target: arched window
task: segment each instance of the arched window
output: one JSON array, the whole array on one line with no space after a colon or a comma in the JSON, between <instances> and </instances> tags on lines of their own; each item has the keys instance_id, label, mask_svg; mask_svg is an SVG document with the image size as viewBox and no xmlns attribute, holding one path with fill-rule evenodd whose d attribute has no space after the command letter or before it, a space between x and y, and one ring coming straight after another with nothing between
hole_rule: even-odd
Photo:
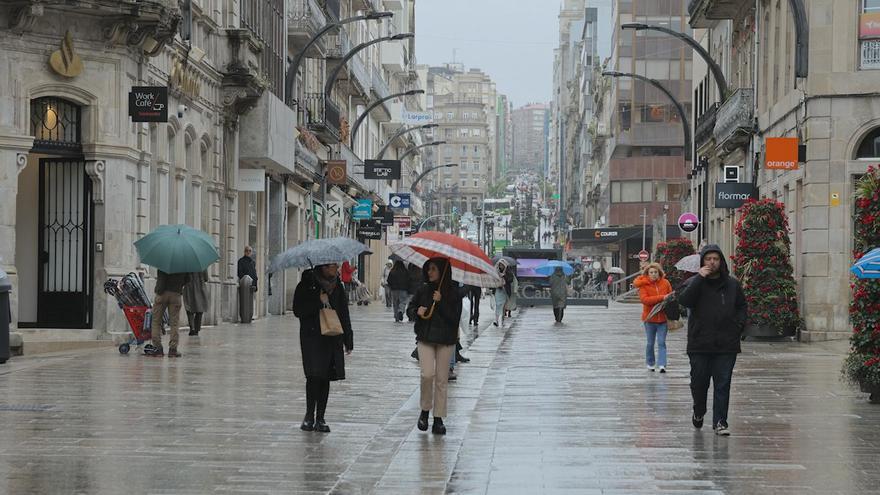
<instances>
[{"instance_id":1,"label":"arched window","mask_svg":"<svg viewBox=\"0 0 880 495\"><path fill-rule=\"evenodd\" d=\"M34 148L39 150L77 152L81 151L81 108L74 103L60 98L50 97L37 98L31 102L31 112L30 119L32 135L35 137Z\"/></svg>"},{"instance_id":2,"label":"arched window","mask_svg":"<svg viewBox=\"0 0 880 495\"><path fill-rule=\"evenodd\" d=\"M880 159L880 127L874 129L863 138L857 149L855 159Z\"/></svg>"}]
</instances>

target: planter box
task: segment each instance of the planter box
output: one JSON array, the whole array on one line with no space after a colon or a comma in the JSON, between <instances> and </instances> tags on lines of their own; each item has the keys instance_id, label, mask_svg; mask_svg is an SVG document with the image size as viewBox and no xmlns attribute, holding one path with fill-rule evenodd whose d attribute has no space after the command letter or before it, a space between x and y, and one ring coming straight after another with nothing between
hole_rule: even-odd
<instances>
[{"instance_id":1,"label":"planter box","mask_svg":"<svg viewBox=\"0 0 880 495\"><path fill-rule=\"evenodd\" d=\"M796 329L794 328L782 330L776 327L768 326L761 326L748 324L746 327L743 334L743 340L747 337L764 338L790 338L796 336Z\"/></svg>"}]
</instances>

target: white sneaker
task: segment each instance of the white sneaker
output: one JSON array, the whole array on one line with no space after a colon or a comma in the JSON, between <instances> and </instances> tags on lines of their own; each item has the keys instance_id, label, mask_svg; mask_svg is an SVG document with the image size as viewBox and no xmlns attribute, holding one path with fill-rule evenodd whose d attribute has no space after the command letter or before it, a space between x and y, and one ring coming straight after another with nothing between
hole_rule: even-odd
<instances>
[{"instance_id":1,"label":"white sneaker","mask_svg":"<svg viewBox=\"0 0 880 495\"><path fill-rule=\"evenodd\" d=\"M722 421L717 424L714 428L716 435L721 436L730 436L730 432L729 427L727 423Z\"/></svg>"},{"instance_id":2,"label":"white sneaker","mask_svg":"<svg viewBox=\"0 0 880 495\"><path fill-rule=\"evenodd\" d=\"M666 373L666 369L665 366L660 366L659 368L659 372L662 373Z\"/></svg>"},{"instance_id":3,"label":"white sneaker","mask_svg":"<svg viewBox=\"0 0 880 495\"><path fill-rule=\"evenodd\" d=\"M655 366L649 365L646 366L646 367L649 371L654 372L655 370Z\"/></svg>"}]
</instances>

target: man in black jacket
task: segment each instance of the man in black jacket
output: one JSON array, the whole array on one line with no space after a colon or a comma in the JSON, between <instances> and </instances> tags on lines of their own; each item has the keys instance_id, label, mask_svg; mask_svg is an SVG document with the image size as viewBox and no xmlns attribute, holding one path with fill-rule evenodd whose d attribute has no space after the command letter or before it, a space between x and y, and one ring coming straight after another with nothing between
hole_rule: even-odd
<instances>
[{"instance_id":1,"label":"man in black jacket","mask_svg":"<svg viewBox=\"0 0 880 495\"><path fill-rule=\"evenodd\" d=\"M731 276L723 254L718 246L709 244L700 251L701 265L698 275L688 280L678 299L682 305L691 309L688 321L688 336L687 351L691 366L691 389L694 403L692 422L696 428L701 428L707 408L707 396L710 378L714 387L713 410L713 429L717 435L726 436L730 434L728 423L728 410L732 375L737 355L741 352L740 341L747 317L747 304L740 283Z\"/></svg>"}]
</instances>

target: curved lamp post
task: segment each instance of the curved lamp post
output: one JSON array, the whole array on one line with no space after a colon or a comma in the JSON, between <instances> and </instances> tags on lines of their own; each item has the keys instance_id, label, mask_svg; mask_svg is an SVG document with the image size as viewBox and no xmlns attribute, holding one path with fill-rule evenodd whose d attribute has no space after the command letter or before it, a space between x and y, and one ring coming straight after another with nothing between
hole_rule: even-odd
<instances>
[{"instance_id":1,"label":"curved lamp post","mask_svg":"<svg viewBox=\"0 0 880 495\"><path fill-rule=\"evenodd\" d=\"M627 77L640 80L648 83L655 87L665 94L670 101L674 104L680 117L682 124L684 136L684 152L685 160L692 161L692 149L691 132L685 110L681 103L664 87L657 81L637 74L629 73L625 73L617 71L603 71L601 75L612 77Z\"/></svg>"},{"instance_id":2,"label":"curved lamp post","mask_svg":"<svg viewBox=\"0 0 880 495\"><path fill-rule=\"evenodd\" d=\"M332 87L339 75L342 69L346 66L347 62L359 52L373 45L387 41L396 41L405 39L414 38L414 33L402 33L396 35L377 38L360 44L351 49L342 59L340 63L327 77L324 90L324 96L325 100L329 98Z\"/></svg>"},{"instance_id":3,"label":"curved lamp post","mask_svg":"<svg viewBox=\"0 0 880 495\"><path fill-rule=\"evenodd\" d=\"M711 57L704 47L692 37L688 35L665 27L640 23L627 23L621 25L621 29L632 29L637 31L650 30L661 32L677 38L681 40L691 47L707 64L717 84L720 95L720 100L723 101L727 95L728 87L726 79L721 68Z\"/></svg>"},{"instance_id":4,"label":"curved lamp post","mask_svg":"<svg viewBox=\"0 0 880 495\"><path fill-rule=\"evenodd\" d=\"M381 160L393 141L407 133L421 129L425 129L434 128L438 127L438 124L431 123L402 129L389 139L377 154L377 160Z\"/></svg>"},{"instance_id":5,"label":"curved lamp post","mask_svg":"<svg viewBox=\"0 0 880 495\"><path fill-rule=\"evenodd\" d=\"M416 192L415 188L419 181L426 176L430 172L444 168L456 167L460 165L457 163L450 163L444 165L436 166L425 170L416 178L412 184L410 189L412 193Z\"/></svg>"},{"instance_id":6,"label":"curved lamp post","mask_svg":"<svg viewBox=\"0 0 880 495\"><path fill-rule=\"evenodd\" d=\"M358 118L353 125L351 132L350 145L354 143L356 135L360 126L371 111L386 101L396 98L426 93L424 90L419 89L417 90L411 90L404 92L396 93L380 99L370 104ZM382 159L380 155L378 159Z\"/></svg>"},{"instance_id":7,"label":"curved lamp post","mask_svg":"<svg viewBox=\"0 0 880 495\"><path fill-rule=\"evenodd\" d=\"M431 141L433 142L425 143L420 145L414 146L406 150L398 159L398 160L402 161L411 155L415 153L420 149L427 147L434 146L438 146L446 143L446 141Z\"/></svg>"},{"instance_id":8,"label":"curved lamp post","mask_svg":"<svg viewBox=\"0 0 880 495\"><path fill-rule=\"evenodd\" d=\"M369 14L356 16L344 19L337 22L328 24L313 36L306 44L300 52L296 55L286 73L285 90L286 101L289 106L293 100L293 86L299 66L305 57L305 53L323 36L330 31L341 26L362 20L379 20L384 18L393 17L393 12L377 12Z\"/></svg>"}]
</instances>

